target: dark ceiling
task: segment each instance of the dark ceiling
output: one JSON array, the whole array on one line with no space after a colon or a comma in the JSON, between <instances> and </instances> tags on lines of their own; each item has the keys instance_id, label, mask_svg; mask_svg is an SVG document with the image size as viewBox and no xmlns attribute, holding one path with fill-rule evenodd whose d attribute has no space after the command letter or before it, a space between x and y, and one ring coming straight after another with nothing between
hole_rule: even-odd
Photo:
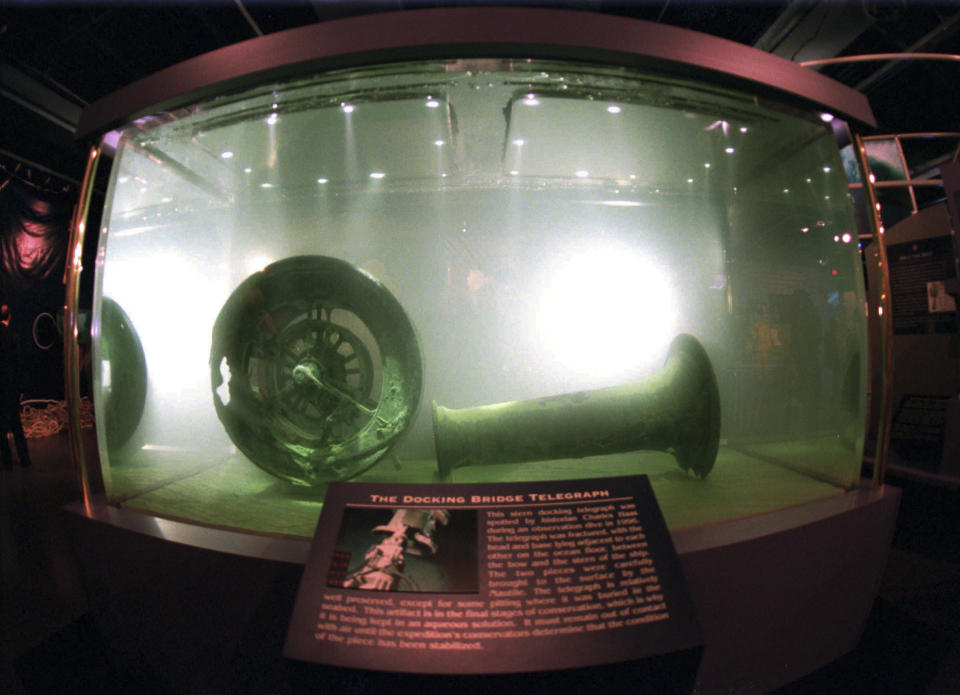
<instances>
[{"instance_id":1,"label":"dark ceiling","mask_svg":"<svg viewBox=\"0 0 960 695\"><path fill-rule=\"evenodd\" d=\"M208 51L251 38L307 24L363 13L482 3L390 0L367 2L347 0L182 0L175 2L0 0L0 162L15 163L63 183L80 178L86 145L73 140L72 129L83 106L156 71ZM561 0L533 2L499 1L498 5L554 6L622 15L709 33L799 61L863 54L913 52L960 53L960 3L918 3L905 0L758 0L732 3L683 0ZM960 130L960 62L878 62L825 66L822 72L867 93L883 133ZM949 154L923 153L927 162Z\"/></svg>"}]
</instances>

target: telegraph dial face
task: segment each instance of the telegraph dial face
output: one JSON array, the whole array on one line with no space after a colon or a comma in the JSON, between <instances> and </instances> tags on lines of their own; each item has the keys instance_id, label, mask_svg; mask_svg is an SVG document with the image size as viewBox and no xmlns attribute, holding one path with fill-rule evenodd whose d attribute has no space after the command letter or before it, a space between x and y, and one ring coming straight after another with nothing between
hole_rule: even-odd
<instances>
[{"instance_id":1,"label":"telegraph dial face","mask_svg":"<svg viewBox=\"0 0 960 695\"><path fill-rule=\"evenodd\" d=\"M354 477L378 461L411 425L422 390L422 367L419 345L412 324L393 295L378 280L342 260L320 256L302 256L284 259L247 278L230 296L215 322L210 358L211 380L216 411L233 441L258 467L296 484L310 485Z\"/></svg>"}]
</instances>

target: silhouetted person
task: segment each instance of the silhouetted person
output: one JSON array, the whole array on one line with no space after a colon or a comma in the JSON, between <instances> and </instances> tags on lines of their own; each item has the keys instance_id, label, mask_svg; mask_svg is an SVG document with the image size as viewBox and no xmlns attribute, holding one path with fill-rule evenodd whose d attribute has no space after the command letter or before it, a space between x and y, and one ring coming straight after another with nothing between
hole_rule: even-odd
<instances>
[{"instance_id":1,"label":"silhouetted person","mask_svg":"<svg viewBox=\"0 0 960 695\"><path fill-rule=\"evenodd\" d=\"M20 416L20 387L21 369L18 337L13 329L9 327L10 317L9 308L4 304L0 309L0 452L3 468L7 470L12 469L12 457L8 441L8 432L13 433L19 461L23 467L30 465L29 454Z\"/></svg>"}]
</instances>

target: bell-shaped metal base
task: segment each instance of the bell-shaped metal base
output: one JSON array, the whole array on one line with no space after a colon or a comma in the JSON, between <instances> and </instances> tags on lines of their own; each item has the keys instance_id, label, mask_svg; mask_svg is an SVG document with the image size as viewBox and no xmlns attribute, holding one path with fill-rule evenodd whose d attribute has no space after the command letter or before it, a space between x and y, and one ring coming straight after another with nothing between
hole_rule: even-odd
<instances>
[{"instance_id":1,"label":"bell-shaped metal base","mask_svg":"<svg viewBox=\"0 0 960 695\"><path fill-rule=\"evenodd\" d=\"M446 479L454 469L465 466L584 457L640 450L657 450L672 453L681 467L703 478L712 470L718 450L721 419L720 397L715 374L704 348L694 336L682 334L674 338L663 368L650 378L633 383L542 398L453 410L433 403L434 434L440 476Z\"/></svg>"}]
</instances>

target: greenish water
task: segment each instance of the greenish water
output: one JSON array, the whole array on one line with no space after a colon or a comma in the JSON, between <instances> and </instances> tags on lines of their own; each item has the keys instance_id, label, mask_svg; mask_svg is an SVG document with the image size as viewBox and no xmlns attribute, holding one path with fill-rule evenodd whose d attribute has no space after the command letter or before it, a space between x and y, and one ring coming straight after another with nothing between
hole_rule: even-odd
<instances>
[{"instance_id":1,"label":"greenish water","mask_svg":"<svg viewBox=\"0 0 960 695\"><path fill-rule=\"evenodd\" d=\"M432 481L436 467L430 404L462 408L606 388L649 379L661 367L673 337L688 332L703 344L716 373L722 413L721 450L715 468L704 481L688 476L666 452L458 469L455 481L525 480L648 473L672 528L753 514L848 489L859 479L865 409L866 348L863 285L850 197L835 141L817 113L804 114L718 86L573 63L410 64L331 74L224 97L129 128L119 142L107 198L95 293L94 368L99 444L110 501L204 524L292 535L311 534L326 481L356 472L342 460L360 431L372 442L357 460L376 465L357 480ZM382 301L362 301L342 282L317 299L311 282L290 283L285 296L238 295L245 327L226 331L241 347L230 361L212 353L213 328L231 296L259 271L294 255L337 259L372 279L409 319L420 347L397 352L396 322L374 320ZM391 388L397 358L422 365L419 408L393 408L403 436L376 443L377 416ZM233 398L241 428L225 426L223 407ZM122 309L123 322L104 320L104 305ZM235 440L237 430L257 439L257 447ZM240 391L251 395L255 408L241 408ZM128 347L134 334L143 353Z\"/></svg>"}]
</instances>

